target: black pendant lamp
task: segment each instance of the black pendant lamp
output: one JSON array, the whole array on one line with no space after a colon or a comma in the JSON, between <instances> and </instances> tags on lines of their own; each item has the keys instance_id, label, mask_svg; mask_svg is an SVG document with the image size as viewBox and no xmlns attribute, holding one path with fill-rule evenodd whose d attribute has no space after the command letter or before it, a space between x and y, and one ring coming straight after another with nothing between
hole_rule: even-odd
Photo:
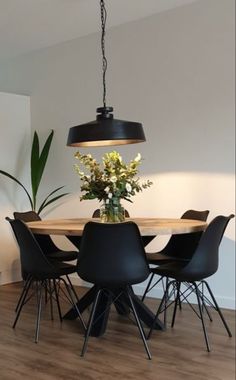
<instances>
[{"instance_id":1,"label":"black pendant lamp","mask_svg":"<svg viewBox=\"0 0 236 380\"><path fill-rule=\"evenodd\" d=\"M68 146L81 147L121 145L143 142L145 141L145 137L142 124L138 122L127 121L114 119L113 114L113 107L106 106L106 80L107 60L105 56L105 27L107 15L105 7L104 0L100 0L102 36L101 37L102 62L103 76L103 107L97 108L97 115L96 120L70 128L67 143Z\"/></svg>"}]
</instances>

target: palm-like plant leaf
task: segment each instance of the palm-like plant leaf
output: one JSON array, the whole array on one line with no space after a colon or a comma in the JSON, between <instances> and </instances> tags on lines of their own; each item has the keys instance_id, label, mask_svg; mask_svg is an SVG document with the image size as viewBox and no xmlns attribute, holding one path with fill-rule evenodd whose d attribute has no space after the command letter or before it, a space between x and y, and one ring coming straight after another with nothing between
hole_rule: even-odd
<instances>
[{"instance_id":1,"label":"palm-like plant leaf","mask_svg":"<svg viewBox=\"0 0 236 380\"><path fill-rule=\"evenodd\" d=\"M32 210L34 209L33 206L33 201L29 193L23 184L13 176L10 174L2 170L0 170L0 174L1 174L11 179L20 185L24 190L29 200Z\"/></svg>"},{"instance_id":2,"label":"palm-like plant leaf","mask_svg":"<svg viewBox=\"0 0 236 380\"><path fill-rule=\"evenodd\" d=\"M33 144L32 142L31 159L31 177L32 193L33 203L34 209L36 206L36 198L38 190L46 164L50 148L54 132L53 130L52 130L46 141L42 150L41 154L40 155L39 145L39 141L38 137L37 132L34 133Z\"/></svg>"},{"instance_id":3,"label":"palm-like plant leaf","mask_svg":"<svg viewBox=\"0 0 236 380\"><path fill-rule=\"evenodd\" d=\"M64 196L70 194L68 193L64 193L62 194L61 194L55 197L50 200L49 200L45 203L44 203L43 207L41 207L42 205L40 207L38 211L38 214L40 214L44 208L48 206L50 204L63 197Z\"/></svg>"},{"instance_id":4,"label":"palm-like plant leaf","mask_svg":"<svg viewBox=\"0 0 236 380\"><path fill-rule=\"evenodd\" d=\"M34 133L31 151L31 178L32 192L33 204L35 209L36 203L37 186L38 178L37 180L38 175L37 166L38 166L39 154L39 141L37 132L35 131Z\"/></svg>"},{"instance_id":5,"label":"palm-like plant leaf","mask_svg":"<svg viewBox=\"0 0 236 380\"><path fill-rule=\"evenodd\" d=\"M47 195L45 199L43 201L38 209L38 212L36 213L40 214L42 211L46 206L45 206L49 198L58 191L62 189L63 188L65 187L63 186L61 186L57 188ZM60 195L62 196L70 194L68 193L64 193L62 194Z\"/></svg>"},{"instance_id":6,"label":"palm-like plant leaf","mask_svg":"<svg viewBox=\"0 0 236 380\"><path fill-rule=\"evenodd\" d=\"M38 135L36 131L34 133L31 151L31 183L32 197L29 193L23 184L16 178L10 174L0 169L0 174L1 174L11 179L21 186L25 192L29 200L32 210L36 211L36 204L37 194L42 177L48 157L53 137L54 131L52 130L46 141L40 155L40 151L39 140ZM38 209L38 215L45 207L66 195L70 193L64 193L51 198L51 196L63 188L65 186L60 186L47 195L43 201Z\"/></svg>"}]
</instances>

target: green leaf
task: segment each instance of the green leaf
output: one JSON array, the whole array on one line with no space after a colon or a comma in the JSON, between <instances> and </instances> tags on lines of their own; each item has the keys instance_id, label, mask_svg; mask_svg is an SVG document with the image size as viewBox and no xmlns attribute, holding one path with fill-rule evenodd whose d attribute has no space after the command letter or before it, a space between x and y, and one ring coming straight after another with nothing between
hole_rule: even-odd
<instances>
[{"instance_id":1,"label":"green leaf","mask_svg":"<svg viewBox=\"0 0 236 380\"><path fill-rule=\"evenodd\" d=\"M41 212L44 207L45 204L50 197L55 193L65 187L66 186L61 186L57 188L47 195L46 197L41 204L39 208L40 212Z\"/></svg>"},{"instance_id":2,"label":"green leaf","mask_svg":"<svg viewBox=\"0 0 236 380\"><path fill-rule=\"evenodd\" d=\"M43 205L41 205L38 211L38 214L40 214L44 208L48 206L50 204L63 197L64 196L68 195L70 193L65 193L61 194L53 198L44 204L42 208L41 206Z\"/></svg>"},{"instance_id":3,"label":"green leaf","mask_svg":"<svg viewBox=\"0 0 236 380\"><path fill-rule=\"evenodd\" d=\"M41 154L40 153L39 139L36 130L34 133L31 150L31 159L30 163L31 171L31 185L32 197L29 193L23 184L17 179L10 174L0 169L0 174L1 174L11 179L21 186L25 192L29 200L32 210L36 210L36 204L37 194L42 177L48 157L53 137L55 131L51 131L43 147ZM50 197L65 186L60 186L51 192L44 200L41 204L38 210L39 214L45 207L66 195L70 193L64 193L50 199Z\"/></svg>"},{"instance_id":4,"label":"green leaf","mask_svg":"<svg viewBox=\"0 0 236 380\"><path fill-rule=\"evenodd\" d=\"M31 180L32 194L34 206L35 206L36 200L37 189L38 187L37 183L38 169L37 171L39 156L39 140L37 132L35 131L34 133L31 151Z\"/></svg>"},{"instance_id":5,"label":"green leaf","mask_svg":"<svg viewBox=\"0 0 236 380\"><path fill-rule=\"evenodd\" d=\"M33 201L30 195L24 185L18 180L13 176L10 174L2 170L0 170L0 174L1 174L11 179L21 186L24 190L27 195L28 198L31 206L32 210L34 210Z\"/></svg>"},{"instance_id":6,"label":"green leaf","mask_svg":"<svg viewBox=\"0 0 236 380\"><path fill-rule=\"evenodd\" d=\"M54 131L52 130L46 141L42 150L41 154L39 156L39 149L38 136L36 132L35 132L34 136L34 140L32 145L31 158L31 175L32 193L34 202L34 206L35 206L37 193L42 177L48 157L49 151L51 146L52 140L54 133Z\"/></svg>"}]
</instances>

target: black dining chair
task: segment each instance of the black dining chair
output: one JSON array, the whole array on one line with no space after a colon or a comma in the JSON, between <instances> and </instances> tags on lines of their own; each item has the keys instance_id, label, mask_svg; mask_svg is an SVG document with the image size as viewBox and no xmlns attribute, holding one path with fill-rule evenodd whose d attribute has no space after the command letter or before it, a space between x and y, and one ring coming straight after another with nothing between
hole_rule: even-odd
<instances>
[{"instance_id":1,"label":"black dining chair","mask_svg":"<svg viewBox=\"0 0 236 380\"><path fill-rule=\"evenodd\" d=\"M79 258L78 274L83 280L96 285L96 294L95 298L89 319L88 326L81 354L83 357L87 349L88 339L94 322L94 318L100 298L103 293L109 292L112 302L116 302L120 297L125 296L128 300L130 307L133 312L143 343L149 359L151 359L151 355L146 342L145 334L134 305L131 285L139 283L145 280L149 274L149 270L139 230L136 224L132 222L114 223L110 224L106 223L88 222L85 226L80 247Z\"/></svg>"},{"instance_id":2,"label":"black dining chair","mask_svg":"<svg viewBox=\"0 0 236 380\"><path fill-rule=\"evenodd\" d=\"M198 232L196 232L185 234L176 234L172 235L165 247L161 251L157 252L150 253L146 252L148 263L151 265L163 265L172 262L186 262L190 260L198 244L202 234L202 230ZM201 211L193 210L187 210L181 217L181 219L190 219L195 220L206 221L210 210ZM150 278L142 297L143 302L148 292L156 286L163 278L160 278L151 286L155 274L156 273L152 272Z\"/></svg>"},{"instance_id":3,"label":"black dining chair","mask_svg":"<svg viewBox=\"0 0 236 380\"><path fill-rule=\"evenodd\" d=\"M60 261L70 261L77 260L78 256L78 251L70 251L62 250L56 246L52 239L49 235L36 234L34 235L41 248L45 254L46 255L51 259L57 260ZM21 220L25 222L40 221L41 217L34 211L29 211L25 212L14 212L13 215L15 219L17 219Z\"/></svg>"},{"instance_id":4,"label":"black dining chair","mask_svg":"<svg viewBox=\"0 0 236 380\"><path fill-rule=\"evenodd\" d=\"M209 285L205 279L209 277L217 272L219 264L219 247L224 234L224 232L229 222L234 217L233 213L229 216L218 216L212 220L202 235L198 245L189 262L174 262L151 269L153 273L173 279L167 283L168 284L156 314L154 323L163 307L166 308L169 288L174 285L176 292L174 304L174 309L171 326L174 327L177 306L180 300L187 300L188 297L193 291L196 295L199 311L197 314L201 319L207 350L210 351L209 341L204 321L203 310L203 298L199 287L203 283L206 287L212 300L212 304L214 308L218 313L230 337L232 336L231 332L226 322ZM188 284L187 290L181 292L181 284ZM154 328L153 327L149 331L149 339Z\"/></svg>"},{"instance_id":5,"label":"black dining chair","mask_svg":"<svg viewBox=\"0 0 236 380\"><path fill-rule=\"evenodd\" d=\"M20 258L22 270L27 274L27 276L22 293L20 298L19 305L13 326L15 328L23 307L25 304L30 288L34 287L36 290L37 310L37 316L35 336L35 342L38 343L40 322L42 303L42 290L46 288L48 293L55 294L56 302L60 319L62 322L62 317L61 310L56 283L57 280L63 281L66 290L68 294L68 298L78 314L78 316L85 330L86 328L81 315L77 307L71 288L62 276L64 276L68 279L68 275L77 272L77 265L74 265L50 259L49 256L44 253L35 237L23 221L19 219L15 219L5 218L10 223L20 250ZM50 297L51 307L51 314L52 312L52 304L53 296Z\"/></svg>"},{"instance_id":6,"label":"black dining chair","mask_svg":"<svg viewBox=\"0 0 236 380\"><path fill-rule=\"evenodd\" d=\"M72 261L77 260L78 256L78 251L63 250L56 246L52 239L50 235L38 234L34 234L37 241L45 255L49 258L61 262L68 262ZM13 215L15 219L21 220L25 222L40 221L41 218L35 211L31 210L24 212L14 212ZM69 277L68 276L68 281L74 294L78 301L77 293L76 293ZM22 277L24 281L27 277L27 274L22 269ZM46 298L47 302L47 292L45 292ZM17 311L18 304L17 303L16 310ZM59 286L58 290L60 290L60 286ZM75 236L71 238L76 238Z\"/></svg>"}]
</instances>

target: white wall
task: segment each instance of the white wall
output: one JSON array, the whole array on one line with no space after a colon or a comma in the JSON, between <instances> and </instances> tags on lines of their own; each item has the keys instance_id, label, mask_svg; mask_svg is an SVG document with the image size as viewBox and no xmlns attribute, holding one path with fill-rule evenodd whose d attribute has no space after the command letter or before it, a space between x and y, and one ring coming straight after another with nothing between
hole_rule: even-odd
<instances>
[{"instance_id":1,"label":"white wall","mask_svg":"<svg viewBox=\"0 0 236 380\"><path fill-rule=\"evenodd\" d=\"M30 123L30 97L10 94L0 92L0 133L1 137L0 142L0 169L8 172L22 181L27 187L29 179L27 175L29 172L27 165L26 158L28 161L29 151L29 143L31 134ZM9 225L5 220L6 215L12 217L12 212L19 207L25 207L25 203L26 199L16 183L0 174L0 229L1 233L0 240L0 284L18 280L20 276L19 254Z\"/></svg>"},{"instance_id":2,"label":"white wall","mask_svg":"<svg viewBox=\"0 0 236 380\"><path fill-rule=\"evenodd\" d=\"M135 204L126 206L132 215L178 217L188 208L211 210L209 220L218 214L229 214L235 210L234 195L234 54L234 0L200 0L190 5L111 29L107 33L106 47L108 62L107 85L109 105L114 105L116 118L143 121L147 142L143 144L116 148L129 160L139 151L145 159L141 171L141 176L154 181L154 186L133 199ZM95 34L21 57L0 67L0 89L31 95L32 128L44 135L53 127L55 134L52 157L45 176L44 187L49 188L65 184L72 193L71 197L47 216L89 216L98 203L90 201L79 203L79 181L72 169L74 161L73 155L75 150L65 146L69 127L95 118L95 109L102 104L100 35ZM231 222L222 243L220 269L210 282L222 306L234 307L234 238L234 222ZM155 250L164 244L164 240L157 238L150 249ZM88 150L99 158L107 149L94 149Z\"/></svg>"}]
</instances>

